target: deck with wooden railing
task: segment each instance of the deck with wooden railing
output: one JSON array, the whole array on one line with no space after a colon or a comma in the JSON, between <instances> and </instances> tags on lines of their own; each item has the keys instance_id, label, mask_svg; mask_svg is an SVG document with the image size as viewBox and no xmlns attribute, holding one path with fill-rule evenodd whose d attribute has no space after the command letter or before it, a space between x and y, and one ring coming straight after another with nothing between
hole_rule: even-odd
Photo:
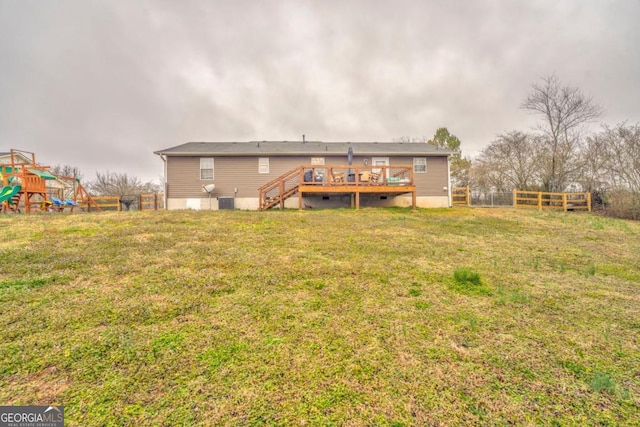
<instances>
[{"instance_id":1,"label":"deck with wooden railing","mask_svg":"<svg viewBox=\"0 0 640 427\"><path fill-rule=\"evenodd\" d=\"M385 166L323 165L301 165L287 172L259 188L260 209L264 210L276 206L284 208L285 199L299 193L298 206L302 210L302 198L304 194L354 194L356 210L360 205L360 193L412 194L412 207L416 208L416 191L412 166Z\"/></svg>"}]
</instances>

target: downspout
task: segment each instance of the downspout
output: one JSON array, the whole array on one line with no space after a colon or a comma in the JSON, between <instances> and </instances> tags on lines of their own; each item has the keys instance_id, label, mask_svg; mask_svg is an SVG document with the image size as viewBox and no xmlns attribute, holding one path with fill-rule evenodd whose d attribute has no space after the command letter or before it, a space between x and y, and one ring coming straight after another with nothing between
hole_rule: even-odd
<instances>
[{"instance_id":1,"label":"downspout","mask_svg":"<svg viewBox=\"0 0 640 427\"><path fill-rule=\"evenodd\" d=\"M163 186L164 190L163 193L164 193L163 197L164 201L164 209L168 211L168 193L167 172L167 160L166 155L162 154L158 154L164 163L163 168Z\"/></svg>"},{"instance_id":2,"label":"downspout","mask_svg":"<svg viewBox=\"0 0 640 427\"><path fill-rule=\"evenodd\" d=\"M447 187L448 197L448 203L449 207L452 207L452 195L451 182L450 163L451 155L447 155L447 171L448 183Z\"/></svg>"}]
</instances>

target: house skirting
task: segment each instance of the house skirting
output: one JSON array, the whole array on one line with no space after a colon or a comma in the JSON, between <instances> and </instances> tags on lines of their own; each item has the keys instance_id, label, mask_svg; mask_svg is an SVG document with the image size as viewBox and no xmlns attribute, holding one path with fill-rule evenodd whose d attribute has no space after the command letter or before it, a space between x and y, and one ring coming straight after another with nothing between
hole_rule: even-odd
<instances>
[{"instance_id":1,"label":"house skirting","mask_svg":"<svg viewBox=\"0 0 640 427\"><path fill-rule=\"evenodd\" d=\"M167 198L167 210L191 209L196 210L219 210L220 202L217 197L210 198ZM310 196L304 195L303 200L303 206L314 208L348 208L352 206L352 196L348 195ZM375 194L368 195L362 194L360 207L411 207L411 195L386 196ZM416 196L416 206L422 208L435 208L450 207L448 195L442 196ZM245 210L259 210L259 198L247 198L237 197L233 199L234 209ZM298 196L293 196L285 201L285 208L298 209Z\"/></svg>"}]
</instances>

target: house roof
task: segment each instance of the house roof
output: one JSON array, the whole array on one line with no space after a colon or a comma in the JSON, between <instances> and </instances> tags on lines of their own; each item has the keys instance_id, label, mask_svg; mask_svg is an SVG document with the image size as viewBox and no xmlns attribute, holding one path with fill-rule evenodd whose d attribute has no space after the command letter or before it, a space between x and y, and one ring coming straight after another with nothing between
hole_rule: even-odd
<instances>
[{"instance_id":1,"label":"house roof","mask_svg":"<svg viewBox=\"0 0 640 427\"><path fill-rule=\"evenodd\" d=\"M334 155L339 154L347 155L350 146L355 155L409 155L432 156L447 156L455 153L430 144L422 143L398 142L331 142L309 141L251 141L249 142L191 142L154 152L159 155L174 156L232 156L279 155L283 156L292 155L315 155L320 156L330 154Z\"/></svg>"},{"instance_id":2,"label":"house roof","mask_svg":"<svg viewBox=\"0 0 640 427\"><path fill-rule=\"evenodd\" d=\"M14 161L16 161L16 163L29 163L32 161L22 154L18 152L14 152ZM2 164L6 164L11 163L11 152L0 152L0 163Z\"/></svg>"}]
</instances>

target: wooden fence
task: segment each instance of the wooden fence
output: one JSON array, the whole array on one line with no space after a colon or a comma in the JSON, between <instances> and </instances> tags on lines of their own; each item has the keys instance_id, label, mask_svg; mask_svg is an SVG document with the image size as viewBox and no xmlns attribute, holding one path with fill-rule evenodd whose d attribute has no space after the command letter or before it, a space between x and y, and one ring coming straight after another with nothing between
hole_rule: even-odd
<instances>
[{"instance_id":1,"label":"wooden fence","mask_svg":"<svg viewBox=\"0 0 640 427\"><path fill-rule=\"evenodd\" d=\"M96 196L92 198L102 211L110 211L137 210L160 210L164 209L164 194L159 193L157 194L142 194L134 196ZM96 211L97 209L93 206L85 201L86 202L79 203L77 207L88 212Z\"/></svg>"},{"instance_id":2,"label":"wooden fence","mask_svg":"<svg viewBox=\"0 0 640 427\"><path fill-rule=\"evenodd\" d=\"M97 197L92 197L92 198L102 211L112 211L114 210L121 211L121 206L120 201L118 196L101 196ZM88 212L95 209L89 203L84 203L79 205L81 207L86 208Z\"/></svg>"},{"instance_id":3,"label":"wooden fence","mask_svg":"<svg viewBox=\"0 0 640 427\"><path fill-rule=\"evenodd\" d=\"M470 206L471 199L471 195L469 186L464 187L452 187L452 206Z\"/></svg>"},{"instance_id":4,"label":"wooden fence","mask_svg":"<svg viewBox=\"0 0 640 427\"><path fill-rule=\"evenodd\" d=\"M554 209L566 211L571 210L584 210L591 211L591 195L589 192L583 193L564 193L544 192L524 191L514 190L513 197L513 204L514 208L532 208L540 210L547 209Z\"/></svg>"}]
</instances>

